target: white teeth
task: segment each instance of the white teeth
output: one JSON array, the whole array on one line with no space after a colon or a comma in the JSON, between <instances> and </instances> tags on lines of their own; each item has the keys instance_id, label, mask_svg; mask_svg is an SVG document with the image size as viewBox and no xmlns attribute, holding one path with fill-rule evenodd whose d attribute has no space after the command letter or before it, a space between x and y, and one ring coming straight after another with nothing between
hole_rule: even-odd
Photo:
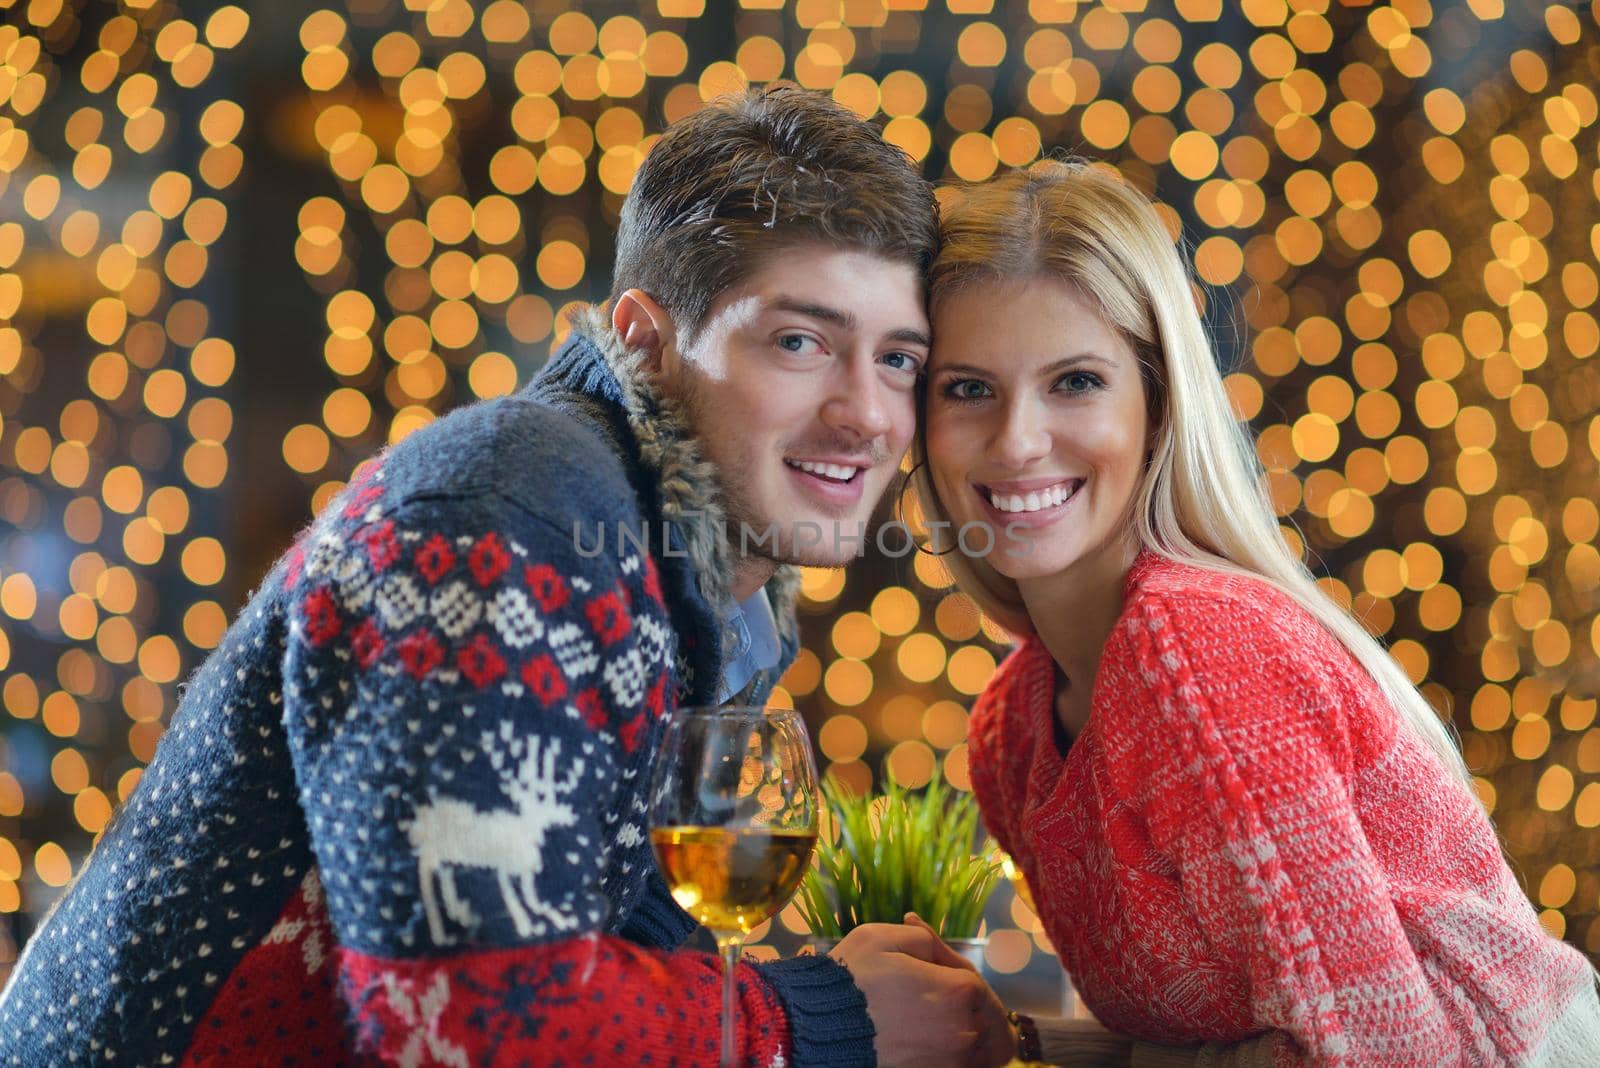
<instances>
[{"instance_id":1,"label":"white teeth","mask_svg":"<svg viewBox=\"0 0 1600 1068\"><path fill-rule=\"evenodd\" d=\"M853 466L843 466L825 463L816 463L804 461L791 461L792 465L808 473L821 474L829 478L844 481L850 480L861 469Z\"/></svg>"},{"instance_id":2,"label":"white teeth","mask_svg":"<svg viewBox=\"0 0 1600 1068\"><path fill-rule=\"evenodd\" d=\"M1066 483L1061 483L1040 491L1031 492L1024 497L1017 494L1006 495L990 492L990 503L1000 511L1014 513L1028 513L1061 504L1076 492Z\"/></svg>"}]
</instances>

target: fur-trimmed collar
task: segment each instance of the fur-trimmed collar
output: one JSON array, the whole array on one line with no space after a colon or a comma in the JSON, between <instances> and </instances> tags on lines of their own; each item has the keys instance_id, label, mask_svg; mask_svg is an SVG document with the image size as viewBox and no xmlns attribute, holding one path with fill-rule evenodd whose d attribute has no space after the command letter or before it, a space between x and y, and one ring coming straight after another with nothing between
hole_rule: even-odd
<instances>
[{"instance_id":1,"label":"fur-trimmed collar","mask_svg":"<svg viewBox=\"0 0 1600 1068\"><path fill-rule=\"evenodd\" d=\"M703 458L680 401L659 394L650 380L644 351L628 347L599 306L590 306L571 313L572 330L593 344L620 386L627 424L636 441L642 464L656 475L662 517L674 524L682 536L702 595L722 619L728 617L734 603L730 590L733 566L721 489L715 465ZM798 627L795 610L800 584L799 568L781 564L765 587L781 637L787 645L798 645Z\"/></svg>"}]
</instances>

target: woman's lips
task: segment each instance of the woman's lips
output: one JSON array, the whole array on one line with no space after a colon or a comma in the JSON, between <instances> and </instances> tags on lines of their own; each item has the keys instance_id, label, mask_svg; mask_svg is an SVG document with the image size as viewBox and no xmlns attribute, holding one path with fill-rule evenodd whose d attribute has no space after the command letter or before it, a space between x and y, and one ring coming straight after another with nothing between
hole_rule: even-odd
<instances>
[{"instance_id":1,"label":"woman's lips","mask_svg":"<svg viewBox=\"0 0 1600 1068\"><path fill-rule=\"evenodd\" d=\"M1017 527L1034 529L1046 526L1061 518L1071 507L1080 493L1085 482L1082 478L1035 480L1031 485L1026 483L997 483L992 486L974 484L973 489L988 520L998 533L1009 527ZM990 494L1002 494L1010 501L1021 498L1025 503L1030 493L1036 496L1047 496L1059 486L1064 486L1066 490L1065 498L1050 504L1041 503L1035 510L1010 511L995 507Z\"/></svg>"}]
</instances>

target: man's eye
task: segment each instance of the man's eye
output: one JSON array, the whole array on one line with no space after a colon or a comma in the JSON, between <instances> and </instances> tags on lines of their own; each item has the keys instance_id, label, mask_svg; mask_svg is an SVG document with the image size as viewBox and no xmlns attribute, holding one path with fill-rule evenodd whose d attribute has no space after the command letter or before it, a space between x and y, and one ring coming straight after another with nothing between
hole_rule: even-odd
<instances>
[{"instance_id":1,"label":"man's eye","mask_svg":"<svg viewBox=\"0 0 1600 1068\"><path fill-rule=\"evenodd\" d=\"M797 334L780 335L776 342L779 347L787 352L798 354L808 352L807 346L816 344L815 340L805 335Z\"/></svg>"},{"instance_id":2,"label":"man's eye","mask_svg":"<svg viewBox=\"0 0 1600 1068\"><path fill-rule=\"evenodd\" d=\"M920 360L911 354L902 352L893 352L885 355L884 361L896 369L915 371L920 367Z\"/></svg>"}]
</instances>

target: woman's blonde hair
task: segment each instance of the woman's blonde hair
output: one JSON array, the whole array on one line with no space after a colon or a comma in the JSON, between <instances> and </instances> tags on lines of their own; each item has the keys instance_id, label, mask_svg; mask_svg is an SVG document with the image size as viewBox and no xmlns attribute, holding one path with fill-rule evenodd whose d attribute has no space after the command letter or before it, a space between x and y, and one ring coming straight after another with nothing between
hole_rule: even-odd
<instances>
[{"instance_id":1,"label":"woman's blonde hair","mask_svg":"<svg viewBox=\"0 0 1600 1068\"><path fill-rule=\"evenodd\" d=\"M1404 720L1448 768L1465 780L1469 776L1450 731L1395 661L1351 615L1324 593L1282 537L1246 427L1235 418L1195 302L1185 262L1149 200L1101 164L1047 161L964 191L945 207L942 248L932 268L930 286L933 306L969 284L1048 275L1078 287L1133 347L1140 360L1152 417L1153 452L1135 492L1136 523L1141 547L1175 561L1219 572L1263 578L1299 603L1350 651ZM979 557L953 550L942 557L961 588L996 622L1019 635L1033 631L1017 586ZM947 520L927 468L924 432L920 428L913 449L912 487L926 519Z\"/></svg>"}]
</instances>

